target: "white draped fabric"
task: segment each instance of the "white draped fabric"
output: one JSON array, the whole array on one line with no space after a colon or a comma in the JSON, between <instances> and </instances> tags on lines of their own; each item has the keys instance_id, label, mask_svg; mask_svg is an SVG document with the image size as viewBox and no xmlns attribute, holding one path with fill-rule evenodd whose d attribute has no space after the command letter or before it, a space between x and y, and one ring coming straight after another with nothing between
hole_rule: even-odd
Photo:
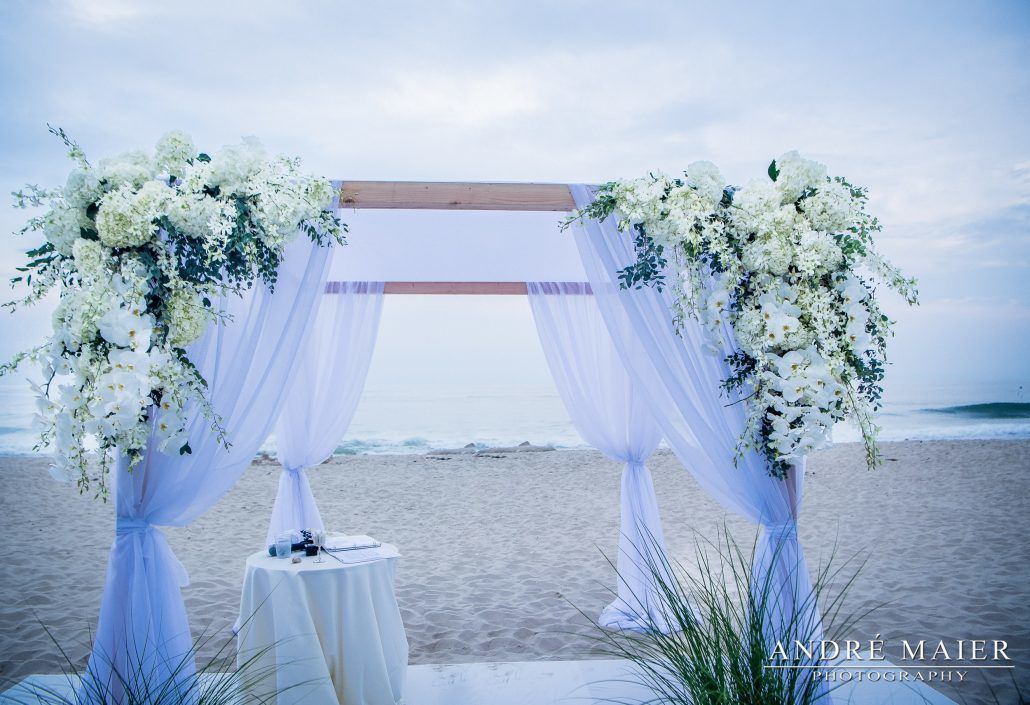
<instances>
[{"instance_id":1,"label":"white draped fabric","mask_svg":"<svg viewBox=\"0 0 1030 705\"><path fill-rule=\"evenodd\" d=\"M341 216L348 224L346 255L333 260L330 280L339 281L584 281L584 274L573 239L559 233L559 214L554 212L450 210L360 209L344 211Z\"/></svg>"},{"instance_id":2,"label":"white draped fabric","mask_svg":"<svg viewBox=\"0 0 1030 705\"><path fill-rule=\"evenodd\" d=\"M381 317L383 294L383 282L333 282L322 298L311 337L296 359L297 372L275 429L278 458L283 467L266 540L270 546L278 534L308 528L324 528L305 470L317 465L330 457L343 437L354 415L367 376Z\"/></svg>"},{"instance_id":3,"label":"white draped fabric","mask_svg":"<svg viewBox=\"0 0 1030 705\"><path fill-rule=\"evenodd\" d=\"M612 629L639 630L643 624L661 622L659 602L645 558L656 549L666 549L650 472L644 463L661 441L661 432L641 395L634 389L589 289L585 284L564 282L549 283L527 282L529 300L544 353L556 386L570 417L581 436L608 457L624 464L621 485L620 527L621 531L617 561L617 598L603 610L598 623Z\"/></svg>"},{"instance_id":4,"label":"white draped fabric","mask_svg":"<svg viewBox=\"0 0 1030 705\"><path fill-rule=\"evenodd\" d=\"M797 618L809 622L815 638L820 638L817 609L797 610L798 605L811 606L811 582L795 530L804 473L803 462L785 481L769 475L766 461L754 451L747 452L734 463L737 439L745 424L745 408L720 393L719 383L729 375L723 355L712 355L702 351L703 331L694 319L685 320L679 335L675 329L669 295L654 288L621 289L617 272L636 260L630 234L619 232L614 215L601 222L587 219L576 231L576 240L591 287L615 345L636 388L643 394L664 436L681 462L718 501L763 528L754 565L760 580L773 571L771 597L775 601L774 620ZM596 187L572 185L571 189L578 209L594 201Z\"/></svg>"},{"instance_id":5,"label":"white draped fabric","mask_svg":"<svg viewBox=\"0 0 1030 705\"><path fill-rule=\"evenodd\" d=\"M287 249L273 293L260 284L241 297L229 297L221 303L233 318L225 325L213 325L187 352L208 383L209 400L221 419L231 445L227 449L212 432L210 423L195 406L186 409L191 455L167 455L157 450L153 436L141 463L130 472L120 459L115 472L116 535L110 556L98 627L80 701L94 703L103 692L107 702L126 702L124 680L188 684L196 670L190 650L192 642L180 588L188 583L186 572L172 552L159 525L186 526L216 502L240 477L269 433L290 387L294 359L312 324L314 308L323 294L331 249L317 246L302 234ZM195 699L196 692L186 694L184 701Z\"/></svg>"}]
</instances>

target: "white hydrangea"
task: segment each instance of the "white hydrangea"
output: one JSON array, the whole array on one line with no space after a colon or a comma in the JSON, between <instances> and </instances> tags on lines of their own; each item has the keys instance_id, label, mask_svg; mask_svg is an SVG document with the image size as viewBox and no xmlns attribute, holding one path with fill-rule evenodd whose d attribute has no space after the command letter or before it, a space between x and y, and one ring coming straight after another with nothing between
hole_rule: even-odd
<instances>
[{"instance_id":1,"label":"white hydrangea","mask_svg":"<svg viewBox=\"0 0 1030 705\"><path fill-rule=\"evenodd\" d=\"M221 228L220 224L223 219L224 205L220 201L199 195L191 195L173 199L168 205L166 215L173 226L180 231L190 233L219 232ZM212 224L219 226L213 229Z\"/></svg>"},{"instance_id":2,"label":"white hydrangea","mask_svg":"<svg viewBox=\"0 0 1030 705\"><path fill-rule=\"evenodd\" d=\"M97 229L101 242L108 247L133 247L141 245L151 239L159 229L154 220L167 212L169 203L172 198L172 191L163 183L156 181L147 181L138 190L130 184L126 184L104 196L96 220Z\"/></svg>"},{"instance_id":3,"label":"white hydrangea","mask_svg":"<svg viewBox=\"0 0 1030 705\"><path fill-rule=\"evenodd\" d=\"M69 173L62 195L66 203L70 206L85 211L87 207L95 203L104 192L100 180L92 170L80 168Z\"/></svg>"},{"instance_id":4,"label":"white hydrangea","mask_svg":"<svg viewBox=\"0 0 1030 705\"><path fill-rule=\"evenodd\" d=\"M806 190L822 188L827 183L827 170L826 166L815 161L802 158L798 152L794 150L783 154L775 160L776 167L779 173L775 182L775 187L781 195L782 203L787 204L796 202Z\"/></svg>"},{"instance_id":5,"label":"white hydrangea","mask_svg":"<svg viewBox=\"0 0 1030 705\"><path fill-rule=\"evenodd\" d=\"M197 339L202 335L211 318L196 294L180 289L173 291L167 302L166 323L168 327L168 341L173 347L184 348Z\"/></svg>"},{"instance_id":6,"label":"white hydrangea","mask_svg":"<svg viewBox=\"0 0 1030 705\"><path fill-rule=\"evenodd\" d=\"M851 226L855 216L856 204L849 188L836 181L829 181L819 186L815 194L806 198L801 202L800 206L814 229L827 232L840 232Z\"/></svg>"},{"instance_id":7,"label":"white hydrangea","mask_svg":"<svg viewBox=\"0 0 1030 705\"><path fill-rule=\"evenodd\" d=\"M794 235L803 222L796 209L793 205L785 205L770 211L765 218L760 218L763 228L758 232L764 232L782 238L789 238Z\"/></svg>"},{"instance_id":8,"label":"white hydrangea","mask_svg":"<svg viewBox=\"0 0 1030 705\"><path fill-rule=\"evenodd\" d=\"M92 279L100 277L105 270L110 254L98 241L80 238L73 243L72 254L78 271Z\"/></svg>"},{"instance_id":9,"label":"white hydrangea","mask_svg":"<svg viewBox=\"0 0 1030 705\"><path fill-rule=\"evenodd\" d=\"M57 204L43 218L43 234L58 252L66 256L71 256L75 241L80 239L82 228L89 227L91 223L82 209L66 204Z\"/></svg>"},{"instance_id":10,"label":"white hydrangea","mask_svg":"<svg viewBox=\"0 0 1030 705\"><path fill-rule=\"evenodd\" d=\"M154 164L158 172L175 176L181 176L188 167L187 162L197 156L197 152L191 137L182 131L171 131L162 136L155 146Z\"/></svg>"},{"instance_id":11,"label":"white hydrangea","mask_svg":"<svg viewBox=\"0 0 1030 705\"><path fill-rule=\"evenodd\" d=\"M255 137L247 137L239 144L226 146L212 157L210 164L210 185L219 187L223 193L245 194L258 192L261 188L261 182L251 183L252 178L261 172L267 160L266 152L260 142Z\"/></svg>"},{"instance_id":12,"label":"white hydrangea","mask_svg":"<svg viewBox=\"0 0 1030 705\"><path fill-rule=\"evenodd\" d=\"M686 183L714 205L722 199L726 183L718 167L711 162L702 160L691 163L686 170L685 179Z\"/></svg>"},{"instance_id":13,"label":"white hydrangea","mask_svg":"<svg viewBox=\"0 0 1030 705\"><path fill-rule=\"evenodd\" d=\"M751 180L742 188L736 191L733 197L731 216L736 226L746 232L755 233L767 231L768 215L779 208L781 197L774 184L767 180Z\"/></svg>"},{"instance_id":14,"label":"white hydrangea","mask_svg":"<svg viewBox=\"0 0 1030 705\"><path fill-rule=\"evenodd\" d=\"M774 236L757 240L746 245L743 249L742 262L747 269L767 272L775 276L782 276L789 270L792 260L792 251L786 239Z\"/></svg>"},{"instance_id":15,"label":"white hydrangea","mask_svg":"<svg viewBox=\"0 0 1030 705\"><path fill-rule=\"evenodd\" d=\"M108 190L118 188L126 185L138 188L155 175L155 168L152 160L146 153L139 151L131 151L111 159L100 160L96 170L96 177L103 182Z\"/></svg>"},{"instance_id":16,"label":"white hydrangea","mask_svg":"<svg viewBox=\"0 0 1030 705\"><path fill-rule=\"evenodd\" d=\"M811 277L822 273L836 270L843 263L843 253L831 235L822 232L812 231L805 231L798 239L794 264L803 276Z\"/></svg>"}]
</instances>

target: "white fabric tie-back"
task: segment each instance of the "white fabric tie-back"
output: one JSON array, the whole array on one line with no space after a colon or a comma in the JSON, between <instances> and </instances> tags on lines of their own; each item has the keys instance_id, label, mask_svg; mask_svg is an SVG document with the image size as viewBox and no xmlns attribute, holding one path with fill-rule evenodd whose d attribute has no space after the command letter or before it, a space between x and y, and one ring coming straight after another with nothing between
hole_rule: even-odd
<instances>
[{"instance_id":1,"label":"white fabric tie-back","mask_svg":"<svg viewBox=\"0 0 1030 705\"><path fill-rule=\"evenodd\" d=\"M324 525L310 486L305 467L293 468L284 467L279 478L277 493L274 501L269 528L266 534L266 545L273 545L278 534L288 532L299 534L300 528L323 529ZM299 535L293 537L299 542Z\"/></svg>"},{"instance_id":2,"label":"white fabric tie-back","mask_svg":"<svg viewBox=\"0 0 1030 705\"><path fill-rule=\"evenodd\" d=\"M664 552L665 544L651 476L644 463L660 443L661 433L644 400L635 390L617 353L589 288L582 284L527 282L528 296L543 349L556 386L573 422L581 436L611 459L624 463L621 485L620 527L617 598L603 610L598 622L603 626L615 629L640 630L644 624L662 623L660 606L646 558L658 549Z\"/></svg>"},{"instance_id":3,"label":"white fabric tie-back","mask_svg":"<svg viewBox=\"0 0 1030 705\"><path fill-rule=\"evenodd\" d=\"M283 467L265 543L272 544L277 534L324 527L305 469L316 466L331 456L341 441L353 417L364 386L376 340L383 302L383 282L335 282L321 298L314 328L296 360L297 373L276 426L277 457Z\"/></svg>"},{"instance_id":4,"label":"white fabric tie-back","mask_svg":"<svg viewBox=\"0 0 1030 705\"><path fill-rule=\"evenodd\" d=\"M192 702L194 668L192 641L180 589L188 583L186 571L175 557L158 525L185 526L211 507L239 478L270 431L284 400L299 342L306 338L327 277L330 248L316 246L302 233L289 245L279 270L274 294L260 283L240 297L230 295L217 303L232 316L227 324L212 324L187 353L208 383L208 400L221 419L231 446L227 449L211 431L211 424L193 403L185 409L190 455L160 453L153 433L142 461L129 473L125 458L117 458L113 472L116 534L109 559L96 636L79 697L81 703L126 703L125 683L158 683L169 686L168 697L174 701L178 686L184 702Z\"/></svg>"},{"instance_id":5,"label":"white fabric tie-back","mask_svg":"<svg viewBox=\"0 0 1030 705\"><path fill-rule=\"evenodd\" d=\"M801 462L784 481L769 475L767 461L752 449L735 460L737 439L745 425L745 406L721 394L720 382L730 376L724 355L710 355L701 348L706 335L696 320L686 318L679 332L674 327L670 292L648 287L623 290L617 273L637 260L630 233L619 231L615 214L603 221L585 220L575 228L576 241L593 292L612 339L635 386L644 397L665 438L681 462L720 503L763 527L753 567L759 582L772 571L770 629L792 619L810 627L808 637L821 639L821 625L817 607L813 603L811 582L796 533L792 528L798 514L805 463ZM570 185L578 210L587 207L595 198L596 186ZM732 332L727 330L727 340L732 340Z\"/></svg>"}]
</instances>

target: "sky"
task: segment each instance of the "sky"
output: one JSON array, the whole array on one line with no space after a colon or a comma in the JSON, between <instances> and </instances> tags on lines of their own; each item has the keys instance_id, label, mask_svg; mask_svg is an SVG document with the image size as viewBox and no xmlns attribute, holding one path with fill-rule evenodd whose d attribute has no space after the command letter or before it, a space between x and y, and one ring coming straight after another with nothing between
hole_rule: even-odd
<instances>
[{"instance_id":1,"label":"sky","mask_svg":"<svg viewBox=\"0 0 1030 705\"><path fill-rule=\"evenodd\" d=\"M150 145L170 128L186 130L207 150L255 134L273 151L300 155L309 170L339 179L601 182L660 169L674 174L696 159L712 160L734 184L762 174L771 158L794 148L871 191L871 209L885 223L880 249L920 282L922 305L910 310L892 296L884 304L898 322L888 386L959 383L1012 393L1029 380L1027 354L1030 335L1030 2L717 3L560 1L438 2L141 2L129 0L5 1L0 6L0 187L5 194L27 183L62 184L69 167L62 147L46 130L47 122L64 127L94 158ZM480 299L389 299L368 385L468 384L550 385L526 303L515 297ZM0 356L30 344L49 326L48 305L0 319ZM12 275L23 250L37 243L0 235L0 276ZM2 208L0 233L17 229L25 212Z\"/></svg>"}]
</instances>

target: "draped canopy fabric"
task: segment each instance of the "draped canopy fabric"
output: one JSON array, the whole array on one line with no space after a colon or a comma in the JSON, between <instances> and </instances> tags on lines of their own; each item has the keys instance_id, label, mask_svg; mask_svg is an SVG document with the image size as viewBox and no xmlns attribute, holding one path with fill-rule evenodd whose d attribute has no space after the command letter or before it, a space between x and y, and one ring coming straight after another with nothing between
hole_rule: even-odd
<instances>
[{"instance_id":1,"label":"draped canopy fabric","mask_svg":"<svg viewBox=\"0 0 1030 705\"><path fill-rule=\"evenodd\" d=\"M763 527L754 566L760 577L771 576L780 617L791 618L812 591L796 531L804 463L784 481L770 476L764 459L751 450L737 457L736 442L744 423L744 408L720 395L719 382L729 376L724 358L702 352L703 330L688 318L675 330L669 294L653 289L623 290L617 272L635 260L633 244L612 219L582 222L572 239L560 236L555 214L383 212L349 214L355 256L337 258L333 279L484 280L589 280L592 298L568 288L529 285L531 302L555 382L581 435L608 455L627 464L623 476L622 531L630 543L620 542L620 573L635 575L622 556L645 545L640 526L661 542L661 530L650 477L643 463L663 436L683 464L720 503ZM225 302L234 319L227 325L212 326L188 352L209 384L209 397L233 444L226 450L196 407L188 409L190 456L166 456L151 448L131 474L120 460L116 473L117 534L111 552L94 651L90 661L83 699L89 701L90 686L111 687L110 700L124 702L117 676L134 670L153 680L189 680L193 673L190 634L180 590L187 577L156 525L185 526L214 504L238 479L278 419L279 456L284 470L269 532L322 524L302 469L323 461L334 449L351 419L367 371L381 310L382 285L353 283L335 297L325 293L330 251L300 238L287 249L274 294L262 287ZM638 614L651 608L628 599L635 587L624 580L607 616ZM454 257L457 246L442 247L433 235L449 233L481 255ZM401 232L408 247L384 246L373 228ZM595 198L592 187L571 186L577 207L583 208ZM539 251L515 235L521 222L541 244ZM509 243L510 257L497 254L494 241ZM317 336L309 336L321 302ZM818 613L813 609L806 613L818 630Z\"/></svg>"},{"instance_id":2,"label":"draped canopy fabric","mask_svg":"<svg viewBox=\"0 0 1030 705\"><path fill-rule=\"evenodd\" d=\"M116 535L110 556L97 631L80 701L92 703L101 700L126 702L126 681L178 682L187 689L195 671L191 651L192 642L180 588L188 583L186 574L157 525L185 526L214 504L239 478L270 431L290 387L294 359L313 322L311 314L325 287L330 251L300 235L286 250L274 292L259 284L241 297L227 296L221 305L232 317L226 324L213 324L187 352L207 382L210 403L221 419L230 446L226 449L196 405L185 410L191 455L167 455L157 450L153 434L142 461L129 472L125 460L119 459L115 473Z\"/></svg>"},{"instance_id":3,"label":"draped canopy fabric","mask_svg":"<svg viewBox=\"0 0 1030 705\"><path fill-rule=\"evenodd\" d=\"M371 209L340 211L341 218L349 224L348 245L332 265L330 280L337 281L583 281L585 276L573 238L560 232L560 220L566 214L557 212Z\"/></svg>"},{"instance_id":4,"label":"draped canopy fabric","mask_svg":"<svg viewBox=\"0 0 1030 705\"><path fill-rule=\"evenodd\" d=\"M661 441L661 433L644 400L629 379L587 285L567 282L551 283L527 282L528 297L544 353L555 384L572 421L582 437L608 457L624 464L621 484L620 537L617 561L618 582L617 597L601 614L598 623L609 628L637 630L661 620L660 603L645 559L654 550L666 550L651 475L645 463Z\"/></svg>"},{"instance_id":5,"label":"draped canopy fabric","mask_svg":"<svg viewBox=\"0 0 1030 705\"><path fill-rule=\"evenodd\" d=\"M584 220L574 234L589 281L614 343L635 386L644 396L666 439L681 462L718 501L763 528L756 551L755 571L759 584L769 579L772 629L775 634L784 621L792 620L817 639L822 635L817 611L811 601L812 587L796 532L804 466L803 462L784 480L770 476L766 461L752 449L737 455L736 442L746 423L744 406L720 394L719 382L730 376L723 354L713 355L703 351L704 332L697 322L687 317L679 331L674 328L670 293L653 288L622 289L617 273L636 260L631 237L619 231L614 215L602 221ZM570 186L578 209L593 202L597 190L586 185ZM725 340L734 340L729 329Z\"/></svg>"},{"instance_id":6,"label":"draped canopy fabric","mask_svg":"<svg viewBox=\"0 0 1030 705\"><path fill-rule=\"evenodd\" d=\"M279 533L307 528L324 528L305 470L318 464L330 457L343 437L354 415L366 378L375 344L382 308L383 282L334 282L321 298L314 328L308 341L296 358L296 374L275 429L278 458L283 467L266 540L271 545Z\"/></svg>"}]
</instances>

